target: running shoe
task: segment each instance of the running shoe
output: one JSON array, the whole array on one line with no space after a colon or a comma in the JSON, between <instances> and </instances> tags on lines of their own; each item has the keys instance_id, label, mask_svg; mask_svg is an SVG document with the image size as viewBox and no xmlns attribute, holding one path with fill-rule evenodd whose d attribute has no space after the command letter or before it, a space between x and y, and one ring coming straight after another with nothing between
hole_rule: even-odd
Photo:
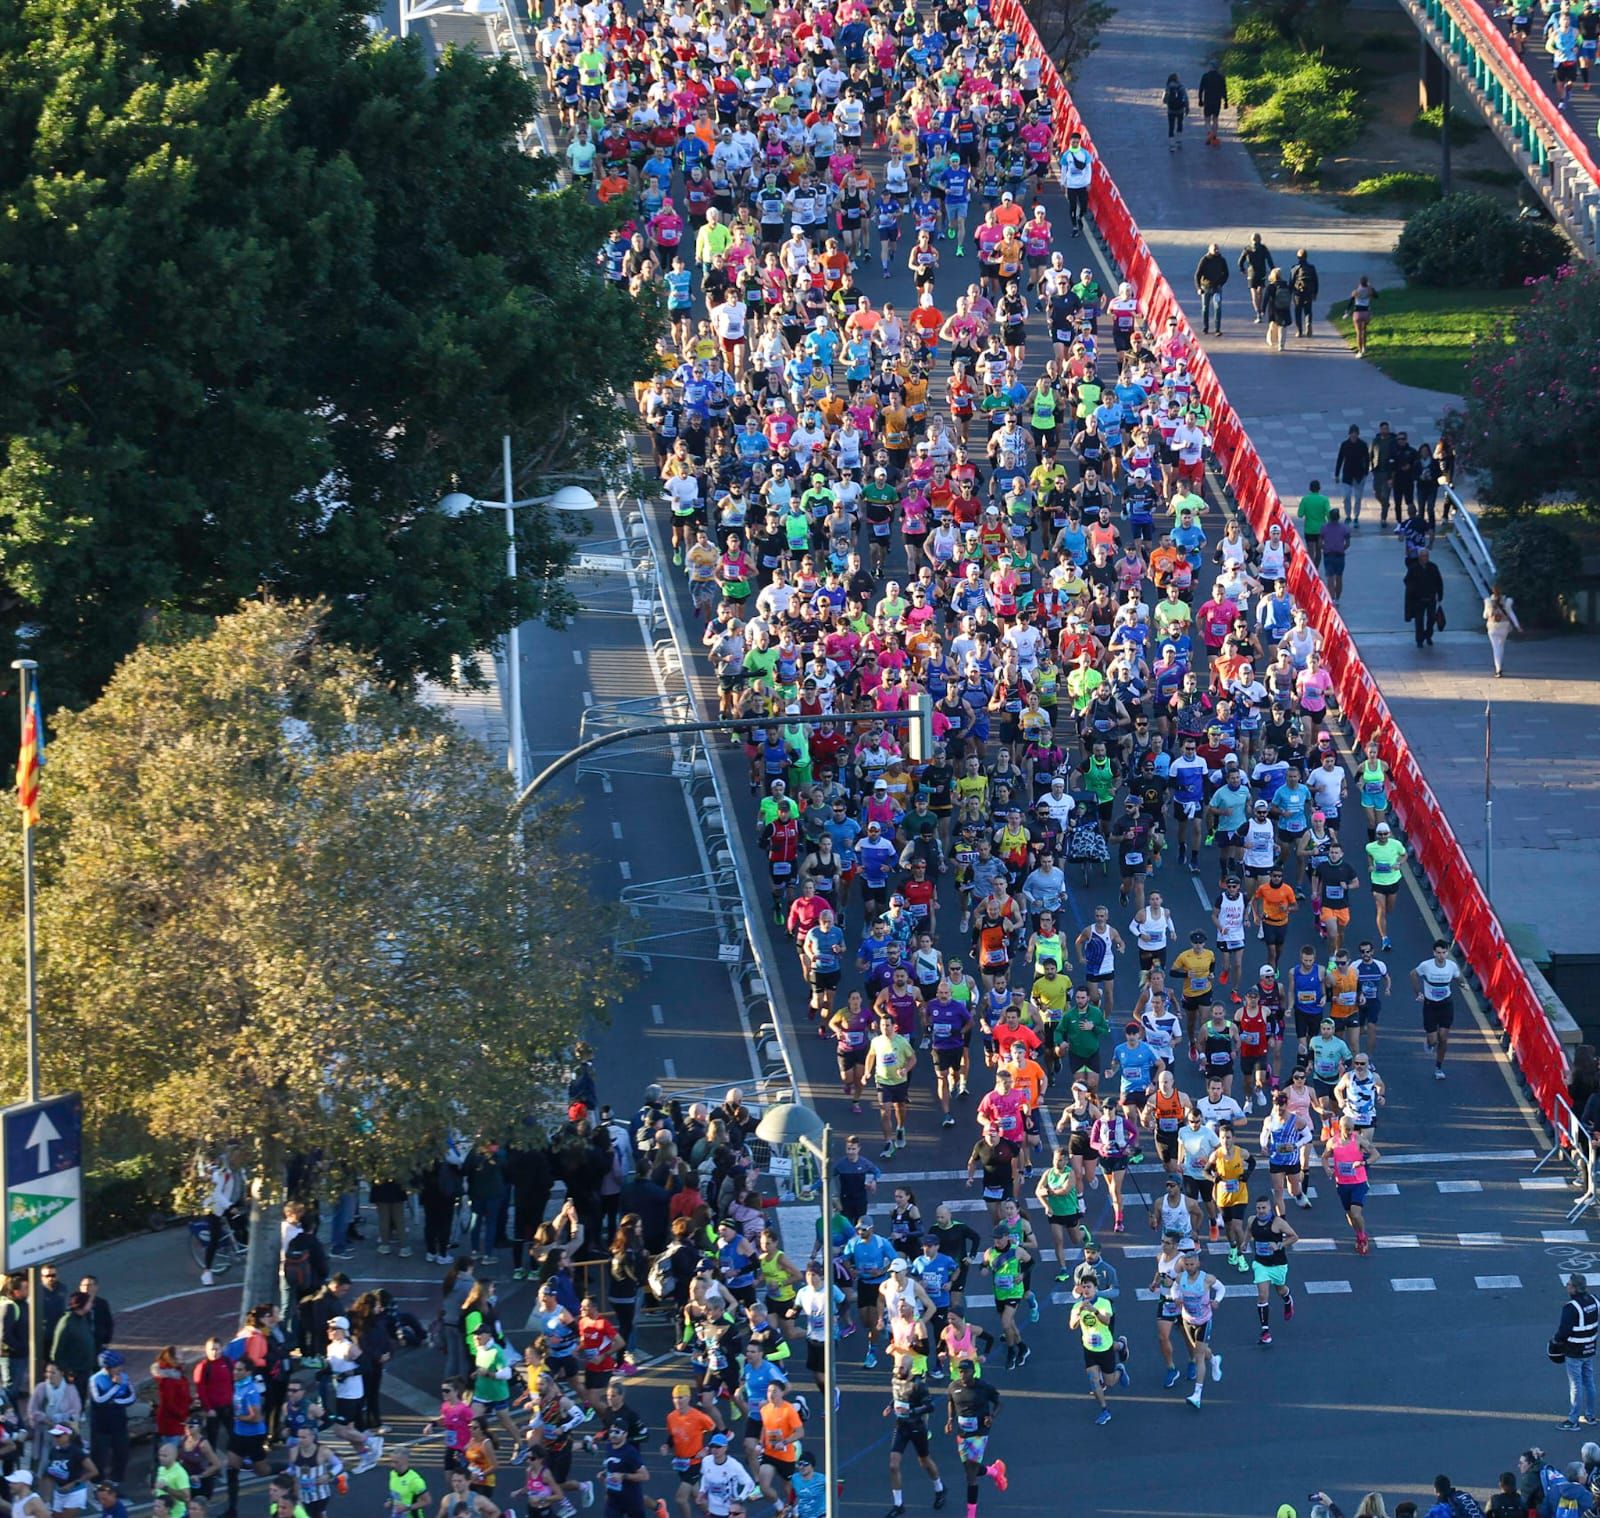
<instances>
[{"instance_id":1,"label":"running shoe","mask_svg":"<svg viewBox=\"0 0 1600 1518\"><path fill-rule=\"evenodd\" d=\"M1117 1233L1122 1233L1126 1231L1125 1227L1125 1223L1122 1215L1118 1214L1114 1219L1112 1232Z\"/></svg>"},{"instance_id":2,"label":"running shoe","mask_svg":"<svg viewBox=\"0 0 1600 1518\"><path fill-rule=\"evenodd\" d=\"M513 1466L519 1466L525 1463L531 1452L528 1446L524 1444L517 1449L512 1458L512 1462Z\"/></svg>"},{"instance_id":3,"label":"running shoe","mask_svg":"<svg viewBox=\"0 0 1600 1518\"><path fill-rule=\"evenodd\" d=\"M1118 1376L1119 1384L1122 1389L1128 1389L1131 1383L1131 1379L1125 1365L1119 1365L1118 1370Z\"/></svg>"},{"instance_id":4,"label":"running shoe","mask_svg":"<svg viewBox=\"0 0 1600 1518\"><path fill-rule=\"evenodd\" d=\"M1168 1369L1163 1379L1163 1387L1169 1389L1177 1384L1180 1378L1180 1373L1175 1365Z\"/></svg>"},{"instance_id":5,"label":"running shoe","mask_svg":"<svg viewBox=\"0 0 1600 1518\"><path fill-rule=\"evenodd\" d=\"M1221 1382L1223 1369L1222 1364L1222 1356L1217 1353L1213 1353L1210 1359L1210 1365L1211 1379L1215 1382Z\"/></svg>"},{"instance_id":6,"label":"running shoe","mask_svg":"<svg viewBox=\"0 0 1600 1518\"><path fill-rule=\"evenodd\" d=\"M906 1511L903 1504L895 1504L888 1509L884 1518L902 1518Z\"/></svg>"},{"instance_id":7,"label":"running shoe","mask_svg":"<svg viewBox=\"0 0 1600 1518\"><path fill-rule=\"evenodd\" d=\"M880 1158L887 1160L892 1159L896 1152L896 1144L891 1140L880 1152Z\"/></svg>"},{"instance_id":8,"label":"running shoe","mask_svg":"<svg viewBox=\"0 0 1600 1518\"><path fill-rule=\"evenodd\" d=\"M998 1490L1003 1493L1008 1489L1007 1469L1004 1460L998 1459L986 1468L986 1472L993 1480Z\"/></svg>"},{"instance_id":9,"label":"running shoe","mask_svg":"<svg viewBox=\"0 0 1600 1518\"><path fill-rule=\"evenodd\" d=\"M935 1511L940 1510L946 1505L947 1497L947 1488L941 1487L935 1492L932 1503L932 1507Z\"/></svg>"},{"instance_id":10,"label":"running shoe","mask_svg":"<svg viewBox=\"0 0 1600 1518\"><path fill-rule=\"evenodd\" d=\"M1019 1369L1023 1368L1031 1357L1031 1347L1024 1342L1018 1345L1015 1368Z\"/></svg>"},{"instance_id":11,"label":"running shoe","mask_svg":"<svg viewBox=\"0 0 1600 1518\"><path fill-rule=\"evenodd\" d=\"M878 1363L878 1359L873 1348L869 1346L863 1362L864 1368L870 1370L875 1369Z\"/></svg>"},{"instance_id":12,"label":"running shoe","mask_svg":"<svg viewBox=\"0 0 1600 1518\"><path fill-rule=\"evenodd\" d=\"M1258 1343L1263 1346L1270 1346L1273 1341L1273 1337L1269 1328L1261 1328L1258 1339Z\"/></svg>"},{"instance_id":13,"label":"running shoe","mask_svg":"<svg viewBox=\"0 0 1600 1518\"><path fill-rule=\"evenodd\" d=\"M1187 1366L1187 1376L1190 1382L1196 1382L1198 1378L1197 1375L1197 1361L1191 1360Z\"/></svg>"},{"instance_id":14,"label":"running shoe","mask_svg":"<svg viewBox=\"0 0 1600 1518\"><path fill-rule=\"evenodd\" d=\"M579 1484L579 1491L581 1506L586 1509L592 1506L594 1502L594 1487L592 1481L584 1481Z\"/></svg>"},{"instance_id":15,"label":"running shoe","mask_svg":"<svg viewBox=\"0 0 1600 1518\"><path fill-rule=\"evenodd\" d=\"M946 1114L941 1125L944 1128L951 1128L956 1126L956 1120L952 1114Z\"/></svg>"},{"instance_id":16,"label":"running shoe","mask_svg":"<svg viewBox=\"0 0 1600 1518\"><path fill-rule=\"evenodd\" d=\"M1029 1290L1027 1296L1029 1311L1029 1322L1038 1323L1040 1316L1040 1308L1036 1294Z\"/></svg>"},{"instance_id":17,"label":"running shoe","mask_svg":"<svg viewBox=\"0 0 1600 1518\"><path fill-rule=\"evenodd\" d=\"M1058 1273L1055 1279L1058 1284L1070 1284L1074 1279L1074 1273L1070 1270L1065 1270Z\"/></svg>"},{"instance_id":18,"label":"running shoe","mask_svg":"<svg viewBox=\"0 0 1600 1518\"><path fill-rule=\"evenodd\" d=\"M1094 1420L1095 1426L1105 1426L1112 1420L1112 1414L1109 1408L1105 1408L1100 1410Z\"/></svg>"},{"instance_id":19,"label":"running shoe","mask_svg":"<svg viewBox=\"0 0 1600 1518\"><path fill-rule=\"evenodd\" d=\"M1008 1344L1006 1348L1005 1361L1005 1370L1010 1371L1016 1369L1017 1355L1017 1351L1016 1346Z\"/></svg>"},{"instance_id":20,"label":"running shoe","mask_svg":"<svg viewBox=\"0 0 1600 1518\"><path fill-rule=\"evenodd\" d=\"M941 1366L935 1366L930 1372L930 1379L937 1381L943 1381L947 1379L947 1371Z\"/></svg>"},{"instance_id":21,"label":"running shoe","mask_svg":"<svg viewBox=\"0 0 1600 1518\"><path fill-rule=\"evenodd\" d=\"M1296 1308L1294 1299L1292 1295L1284 1299L1284 1303L1283 1314L1285 1322L1291 1321L1294 1317Z\"/></svg>"},{"instance_id":22,"label":"running shoe","mask_svg":"<svg viewBox=\"0 0 1600 1518\"><path fill-rule=\"evenodd\" d=\"M1446 1073L1442 1067L1436 1067L1434 1074L1435 1081L1442 1081L1446 1079Z\"/></svg>"},{"instance_id":23,"label":"running shoe","mask_svg":"<svg viewBox=\"0 0 1600 1518\"><path fill-rule=\"evenodd\" d=\"M1391 939L1387 937L1383 937L1381 941L1381 951L1388 951L1392 949L1392 944Z\"/></svg>"},{"instance_id":24,"label":"running shoe","mask_svg":"<svg viewBox=\"0 0 1600 1518\"><path fill-rule=\"evenodd\" d=\"M1559 1430L1569 1432L1578 1431L1582 1425L1577 1421L1569 1417L1569 1418L1558 1423L1554 1426Z\"/></svg>"},{"instance_id":25,"label":"running shoe","mask_svg":"<svg viewBox=\"0 0 1600 1518\"><path fill-rule=\"evenodd\" d=\"M1220 1225L1214 1221L1210 1225L1210 1239L1214 1242L1220 1240Z\"/></svg>"},{"instance_id":26,"label":"running shoe","mask_svg":"<svg viewBox=\"0 0 1600 1518\"><path fill-rule=\"evenodd\" d=\"M1185 1399L1190 1406L1197 1411L1201 1409L1202 1403L1201 1391L1198 1386L1191 1395Z\"/></svg>"}]
</instances>

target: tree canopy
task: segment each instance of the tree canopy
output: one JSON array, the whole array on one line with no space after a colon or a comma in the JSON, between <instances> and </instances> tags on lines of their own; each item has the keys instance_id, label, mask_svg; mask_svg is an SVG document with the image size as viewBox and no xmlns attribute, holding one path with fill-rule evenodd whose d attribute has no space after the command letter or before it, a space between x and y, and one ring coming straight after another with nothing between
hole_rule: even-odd
<instances>
[{"instance_id":1,"label":"tree canopy","mask_svg":"<svg viewBox=\"0 0 1600 1518\"><path fill-rule=\"evenodd\" d=\"M436 709L385 687L369 664L326 637L319 607L254 603L183 643L146 646L124 662L93 706L62 717L49 751L38 843L42 1074L47 1089L82 1089L92 1128L133 1117L155 1136L209 1152L227 1135L242 1137L269 1178L283 1154L317 1149L366 1176L400 1174L437 1148L446 1129L501 1132L542 1102L581 1023L616 986L615 972L596 952L596 909L582 891L580 861L534 824L517 836L506 825L512 788L502 766ZM20 904L7 900L0 921L13 1035L1 1044L11 1091L22 1085ZM6 829L5 893L19 892L16 832Z\"/></svg>"},{"instance_id":2,"label":"tree canopy","mask_svg":"<svg viewBox=\"0 0 1600 1518\"><path fill-rule=\"evenodd\" d=\"M658 313L600 279L593 256L615 214L555 188L555 162L520 152L515 135L536 110L531 88L511 64L451 50L430 73L419 46L372 36L362 0L0 0L0 616L52 672L53 696L92 697L153 615L170 609L219 616L256 591L326 600L327 630L373 655L386 679L449 675L453 656L486 646L515 619L548 611L568 541L541 513L522 513L522 583L504 579L504 525L497 513L451 521L434 508L450 488L499 497L499 436L513 435L521 468L559 470L595 465L621 434L617 392L648 367Z\"/></svg>"},{"instance_id":3,"label":"tree canopy","mask_svg":"<svg viewBox=\"0 0 1600 1518\"><path fill-rule=\"evenodd\" d=\"M1467 393L1463 408L1447 417L1447 430L1463 466L1477 473L1484 503L1514 512L1529 511L1551 497L1568 497L1600 511L1600 462L1589 443L1600 420L1600 271L1580 262L1537 284L1533 297L1506 329L1499 328L1476 343L1467 366Z\"/></svg>"}]
</instances>

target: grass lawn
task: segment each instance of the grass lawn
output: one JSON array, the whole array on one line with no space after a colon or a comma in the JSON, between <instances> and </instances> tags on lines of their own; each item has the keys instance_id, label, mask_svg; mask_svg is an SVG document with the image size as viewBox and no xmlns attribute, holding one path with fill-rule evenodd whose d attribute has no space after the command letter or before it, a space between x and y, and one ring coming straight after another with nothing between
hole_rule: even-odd
<instances>
[{"instance_id":1,"label":"grass lawn","mask_svg":"<svg viewBox=\"0 0 1600 1518\"><path fill-rule=\"evenodd\" d=\"M1522 287L1492 290L1441 290L1405 286L1379 291L1368 333L1367 357L1388 376L1401 383L1456 394L1464 392L1464 367L1475 337L1488 334L1497 321L1508 320L1528 302L1532 291ZM1332 319L1353 346L1354 335L1342 301Z\"/></svg>"}]
</instances>

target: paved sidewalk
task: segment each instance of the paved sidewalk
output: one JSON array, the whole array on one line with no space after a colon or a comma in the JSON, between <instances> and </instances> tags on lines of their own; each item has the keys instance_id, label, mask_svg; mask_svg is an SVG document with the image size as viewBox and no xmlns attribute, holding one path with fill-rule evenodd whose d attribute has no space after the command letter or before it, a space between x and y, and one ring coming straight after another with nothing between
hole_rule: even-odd
<instances>
[{"instance_id":1,"label":"paved sidewalk","mask_svg":"<svg viewBox=\"0 0 1600 1518\"><path fill-rule=\"evenodd\" d=\"M1204 340L1216 370L1291 512L1313 477L1331 488L1335 451L1351 422L1369 438L1383 419L1418 443L1437 438L1439 418L1456 398L1399 384L1356 357L1332 326L1321 321L1309 342L1292 338L1283 354L1268 352L1235 260L1257 230L1285 271L1304 245L1322 277L1319 313L1367 274L1377 286L1401 282L1387 255L1401 225L1395 219L1359 218L1267 186L1234 130L1235 112L1224 112L1222 147L1209 149L1195 130L1179 152L1168 153L1161 90L1169 72L1177 71L1193 95L1200 75L1221 50L1229 13L1207 0L1170 0L1158 12L1118 9L1070 89L1102 157L1197 331L1201 322L1192 271L1209 242L1217 241L1234 271L1226 290L1223 337ZM1418 650L1401 618L1403 557L1391 535L1378 530L1370 497L1349 556L1341 609L1473 863L1481 867L1483 848L1483 710L1486 697L1496 703L1496 903L1506 921L1534 924L1552 952L1588 952L1600 947L1600 930L1588 905L1600 890L1600 784L1591 757L1600 722L1600 637L1529 638L1511 645L1505 679L1495 682L1477 594L1451 550L1438 551L1451 627L1430 649Z\"/></svg>"}]
</instances>

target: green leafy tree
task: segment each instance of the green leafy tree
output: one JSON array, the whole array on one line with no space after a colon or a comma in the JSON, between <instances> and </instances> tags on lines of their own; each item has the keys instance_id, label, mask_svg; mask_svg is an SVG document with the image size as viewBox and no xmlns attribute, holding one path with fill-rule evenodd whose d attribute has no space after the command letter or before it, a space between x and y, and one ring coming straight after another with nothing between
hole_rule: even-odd
<instances>
[{"instance_id":1,"label":"green leafy tree","mask_svg":"<svg viewBox=\"0 0 1600 1518\"><path fill-rule=\"evenodd\" d=\"M578 883L581 868L554 834L560 814L514 831L506 823L512 790L502 767L434 707L386 689L370 664L324 636L322 609L306 604L252 604L188 641L144 647L121 665L97 703L59 718L48 756L48 801L38 833L42 1072L47 1089L81 1089L92 1130L136 1119L159 1141L211 1154L225 1136L241 1137L270 1207L288 1154L321 1148L350 1174L402 1175L437 1150L446 1129L498 1132L543 1101L575 1032L615 986L614 971L592 952L597 911ZM5 961L12 1021L3 1052L9 1090L22 1089L20 911L6 901Z\"/></svg>"},{"instance_id":2,"label":"green leafy tree","mask_svg":"<svg viewBox=\"0 0 1600 1518\"><path fill-rule=\"evenodd\" d=\"M532 89L511 64L452 50L431 73L419 47L371 36L364 0L118 0L0 0L0 270L0 620L30 630L32 652L76 683L56 697L92 697L153 615L172 610L220 615L257 590L326 600L329 631L372 654L385 678L448 677L454 656L488 646L515 618L560 613L568 539L540 514L524 513L521 584L505 580L500 517L448 521L433 508L451 487L498 496L498 438L510 431L527 471L595 467L620 445L620 394L647 369L660 313L602 280L594 256L616 214L556 188L555 162L520 152L516 134L536 111Z\"/></svg>"},{"instance_id":3,"label":"green leafy tree","mask_svg":"<svg viewBox=\"0 0 1600 1518\"><path fill-rule=\"evenodd\" d=\"M1462 464L1477 475L1484 503L1514 512L1529 511L1550 497L1563 497L1594 505L1600 502L1600 464L1591 445L1600 415L1600 272L1581 262L1537 283L1531 300L1511 320L1477 342L1468 361L1465 406L1447 417L1447 430Z\"/></svg>"}]
</instances>

